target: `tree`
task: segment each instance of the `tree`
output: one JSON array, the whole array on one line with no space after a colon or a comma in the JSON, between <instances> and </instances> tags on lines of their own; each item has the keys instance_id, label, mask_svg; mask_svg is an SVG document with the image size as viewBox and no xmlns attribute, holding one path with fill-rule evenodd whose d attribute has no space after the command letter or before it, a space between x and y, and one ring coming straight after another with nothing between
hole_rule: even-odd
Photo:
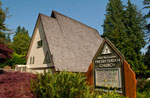
<instances>
[{"instance_id":1,"label":"tree","mask_svg":"<svg viewBox=\"0 0 150 98\"><path fill-rule=\"evenodd\" d=\"M143 63L142 62L141 51L140 51L143 46L144 48L145 43L144 39L144 35L143 28L144 24L143 23L145 22L143 18L142 19L142 14L137 10L136 6L131 3L130 0L128 0L128 5L126 6L124 6L120 0L109 0L109 2L107 5L106 13L103 28L104 26L104 31L103 36L106 37L111 40L113 44L117 47L124 56L131 66L134 71L136 71L140 69L145 69L145 67Z\"/></svg>"},{"instance_id":2,"label":"tree","mask_svg":"<svg viewBox=\"0 0 150 98\"><path fill-rule=\"evenodd\" d=\"M6 13L2 8L2 3L0 0L0 63L2 63L8 59L9 58L11 58L12 50L9 48L8 47L6 44L6 38L3 32L8 30L6 27L4 22L5 22L6 17Z\"/></svg>"},{"instance_id":3,"label":"tree","mask_svg":"<svg viewBox=\"0 0 150 98\"><path fill-rule=\"evenodd\" d=\"M5 41L5 36L0 30L0 43L4 43Z\"/></svg>"},{"instance_id":4,"label":"tree","mask_svg":"<svg viewBox=\"0 0 150 98\"><path fill-rule=\"evenodd\" d=\"M5 41L5 36L3 32L9 29L6 28L5 22L4 24L6 18L6 14L4 10L2 8L2 2L0 0L0 43L4 43Z\"/></svg>"},{"instance_id":5,"label":"tree","mask_svg":"<svg viewBox=\"0 0 150 98\"><path fill-rule=\"evenodd\" d=\"M21 29L21 26L18 26L16 31L15 34L16 32L15 37L17 34L24 33L28 33L28 29L27 31L23 26Z\"/></svg>"},{"instance_id":6,"label":"tree","mask_svg":"<svg viewBox=\"0 0 150 98\"><path fill-rule=\"evenodd\" d=\"M21 28L22 27L18 26L16 31L16 35L21 32Z\"/></svg>"},{"instance_id":7,"label":"tree","mask_svg":"<svg viewBox=\"0 0 150 98\"><path fill-rule=\"evenodd\" d=\"M142 47L143 49L146 43L144 38L145 36L145 30L144 28L146 24L146 22L142 15L140 10L137 9L136 5L133 4L129 1L131 0L128 0L127 6L125 12L126 12L125 15L125 19L124 23L126 27L126 32L128 36L127 39L128 37L127 41L128 40L130 44L127 44L127 47L131 47L129 48L133 50L131 50L126 51L125 49L125 53L124 53L127 60L131 65L134 70L139 70L146 69L146 67L142 61L143 60L141 50ZM129 51L132 51L132 53L127 52Z\"/></svg>"},{"instance_id":8,"label":"tree","mask_svg":"<svg viewBox=\"0 0 150 98\"><path fill-rule=\"evenodd\" d=\"M119 0L109 0L109 4L108 2L105 16L106 17L104 21L103 27L104 29L103 36L106 37L114 43L117 48L122 52L121 49L124 47L121 47L125 45L123 45L124 43L124 41L123 41L126 36L126 34L124 30L125 30L125 27L123 23L124 19L124 16L123 18L125 11L123 10L124 8L124 6L123 6L121 1Z\"/></svg>"},{"instance_id":9,"label":"tree","mask_svg":"<svg viewBox=\"0 0 150 98\"><path fill-rule=\"evenodd\" d=\"M11 58L11 54L14 52L9 48L8 47L7 45L3 44L0 43L0 63L6 62L5 61L9 58Z\"/></svg>"},{"instance_id":10,"label":"tree","mask_svg":"<svg viewBox=\"0 0 150 98\"><path fill-rule=\"evenodd\" d=\"M150 60L150 45L147 47L147 50L144 56L144 64L147 65L148 69L150 69L150 61L149 61ZM144 0L143 3L145 5L144 9L148 9L149 10L148 13L144 16L145 19L147 19L147 20L150 19L150 0ZM148 42L150 41L150 22L148 21L146 26L147 32L146 32L146 39L149 39ZM149 43L150 44L150 43Z\"/></svg>"},{"instance_id":11,"label":"tree","mask_svg":"<svg viewBox=\"0 0 150 98\"><path fill-rule=\"evenodd\" d=\"M144 60L144 64L147 65L148 69L150 69L150 45L146 48L148 48L146 54L145 52Z\"/></svg>"},{"instance_id":12,"label":"tree","mask_svg":"<svg viewBox=\"0 0 150 98\"><path fill-rule=\"evenodd\" d=\"M150 4L150 0L144 0L143 3L144 7L145 5L144 9L150 9ZM150 22L148 22L148 24L146 26L147 32L147 36L150 36ZM150 10L148 12L144 17L144 18L149 19L150 17Z\"/></svg>"},{"instance_id":13,"label":"tree","mask_svg":"<svg viewBox=\"0 0 150 98\"><path fill-rule=\"evenodd\" d=\"M18 64L26 64L26 60L24 56L25 55L18 55L18 54L14 52L11 56L13 57L11 59L7 59L4 63L3 61L3 64L0 64L0 67L3 67L7 65L12 66L10 67L15 68L15 65Z\"/></svg>"},{"instance_id":14,"label":"tree","mask_svg":"<svg viewBox=\"0 0 150 98\"><path fill-rule=\"evenodd\" d=\"M28 34L29 33L19 33L15 36L14 36L13 40L12 47L14 51L15 52L20 55L24 55L25 56L28 49L28 47L30 42L30 38Z\"/></svg>"}]
</instances>

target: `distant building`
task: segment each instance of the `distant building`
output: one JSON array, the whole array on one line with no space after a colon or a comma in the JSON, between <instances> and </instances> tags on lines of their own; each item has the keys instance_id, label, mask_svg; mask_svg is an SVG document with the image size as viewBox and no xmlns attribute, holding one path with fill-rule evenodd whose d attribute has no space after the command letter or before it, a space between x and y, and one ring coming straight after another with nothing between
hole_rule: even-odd
<instances>
[{"instance_id":1,"label":"distant building","mask_svg":"<svg viewBox=\"0 0 150 98\"><path fill-rule=\"evenodd\" d=\"M59 13L53 10L51 16L46 16L42 14L39 14L33 33L30 44L27 54L26 59L27 57L27 65L26 63L27 69L25 69L29 72L42 72L50 68L54 71L60 71L79 72L86 73L88 70L88 68L92 62L92 60L103 40L99 34L97 30L90 27L77 21L70 18Z\"/></svg>"}]
</instances>

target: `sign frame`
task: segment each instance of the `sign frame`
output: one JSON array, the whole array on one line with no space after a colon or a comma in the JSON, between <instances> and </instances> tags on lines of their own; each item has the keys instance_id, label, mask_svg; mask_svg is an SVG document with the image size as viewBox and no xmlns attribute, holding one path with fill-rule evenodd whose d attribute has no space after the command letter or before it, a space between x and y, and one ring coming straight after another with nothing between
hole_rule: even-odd
<instances>
[{"instance_id":1,"label":"sign frame","mask_svg":"<svg viewBox=\"0 0 150 98\"><path fill-rule=\"evenodd\" d=\"M124 69L124 65L123 60L124 62L124 57L121 53L111 42L111 41L106 38L105 37L102 43L98 49L92 61L93 66L92 71L93 69L93 82L94 86L93 84L94 88L94 89L98 89L102 88L104 90L102 91L108 90L106 87L101 86L97 87L95 81L96 83L95 78L96 78L95 75L95 62L94 62L97 58L100 53L102 53L104 46L106 43L118 56L119 58L120 56L120 62L121 66L119 67L120 69L121 85L121 88L112 88L108 89L111 91L115 89L117 91L115 92L122 93L124 96L125 94L125 82ZM108 67L108 68L105 69L112 69ZM117 67L112 67L115 68ZM99 68L102 69L104 68Z\"/></svg>"}]
</instances>

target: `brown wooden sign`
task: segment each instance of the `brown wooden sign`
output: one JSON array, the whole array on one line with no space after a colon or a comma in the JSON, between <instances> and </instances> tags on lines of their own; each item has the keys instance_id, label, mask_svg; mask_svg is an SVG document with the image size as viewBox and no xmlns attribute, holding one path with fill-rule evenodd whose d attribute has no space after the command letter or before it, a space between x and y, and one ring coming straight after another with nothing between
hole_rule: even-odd
<instances>
[{"instance_id":1,"label":"brown wooden sign","mask_svg":"<svg viewBox=\"0 0 150 98\"><path fill-rule=\"evenodd\" d=\"M117 49L108 39L104 39L104 40L97 52L94 58L93 59L93 72L94 88L98 89L101 88L104 90L108 90L109 87L109 90L113 90L115 89L120 93L125 94L125 91L124 86L125 88L124 79L124 70L123 63L124 59L120 52Z\"/></svg>"}]
</instances>

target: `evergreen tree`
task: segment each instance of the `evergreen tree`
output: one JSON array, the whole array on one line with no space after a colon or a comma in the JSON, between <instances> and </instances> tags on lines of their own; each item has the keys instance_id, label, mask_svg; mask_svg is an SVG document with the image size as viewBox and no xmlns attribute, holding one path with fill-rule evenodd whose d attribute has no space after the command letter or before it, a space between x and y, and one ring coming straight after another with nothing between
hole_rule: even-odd
<instances>
[{"instance_id":1,"label":"evergreen tree","mask_svg":"<svg viewBox=\"0 0 150 98\"><path fill-rule=\"evenodd\" d=\"M146 18L147 20L148 21L146 26L147 31L146 34L146 38L148 41L149 42L150 42L150 20L149 22L148 19L150 19L150 0L144 0L143 3L145 5L144 9L148 9L148 13L144 16L145 20ZM150 45L147 47L147 50L144 57L144 64L147 65L148 69L150 69ZM150 44L150 43L147 43L149 44ZM148 39L149 39L149 40L148 40Z\"/></svg>"},{"instance_id":2,"label":"evergreen tree","mask_svg":"<svg viewBox=\"0 0 150 98\"><path fill-rule=\"evenodd\" d=\"M6 37L6 41L7 43L11 43L10 34L9 32Z\"/></svg>"},{"instance_id":3,"label":"evergreen tree","mask_svg":"<svg viewBox=\"0 0 150 98\"><path fill-rule=\"evenodd\" d=\"M12 49L13 47L14 52L20 55L24 55L25 56L30 42L30 38L28 32L24 27L22 28L19 26L18 26L16 31L16 35L14 36L12 44Z\"/></svg>"},{"instance_id":4,"label":"evergreen tree","mask_svg":"<svg viewBox=\"0 0 150 98\"><path fill-rule=\"evenodd\" d=\"M2 2L0 0L0 43L4 43L5 41L5 36L3 32L9 29L6 28L5 22L4 24L6 18L6 14L4 10L2 8Z\"/></svg>"},{"instance_id":5,"label":"evergreen tree","mask_svg":"<svg viewBox=\"0 0 150 98\"><path fill-rule=\"evenodd\" d=\"M26 55L27 50L29 45L30 39L29 35L25 33L21 34L17 34L13 39L12 47L14 51L15 52L20 55Z\"/></svg>"},{"instance_id":6,"label":"evergreen tree","mask_svg":"<svg viewBox=\"0 0 150 98\"><path fill-rule=\"evenodd\" d=\"M144 17L144 18L149 19L150 17L150 0L144 0L143 3L145 7L144 8L144 9L148 9L149 11L148 12ZM148 22L148 24L146 26L147 32L147 36L150 36L150 22Z\"/></svg>"},{"instance_id":7,"label":"evergreen tree","mask_svg":"<svg viewBox=\"0 0 150 98\"><path fill-rule=\"evenodd\" d=\"M28 31L23 27L21 31L23 33L28 33Z\"/></svg>"},{"instance_id":8,"label":"evergreen tree","mask_svg":"<svg viewBox=\"0 0 150 98\"><path fill-rule=\"evenodd\" d=\"M8 30L5 25L5 23L4 23L6 18L6 14L4 10L2 8L2 3L0 0L0 63L4 63L2 62L7 61L5 60L11 58L12 50L9 48L8 47L6 44L6 38L4 34L5 33L3 32Z\"/></svg>"},{"instance_id":9,"label":"evergreen tree","mask_svg":"<svg viewBox=\"0 0 150 98\"><path fill-rule=\"evenodd\" d=\"M28 33L28 29L27 31L23 26L21 29L21 26L18 26L16 31L15 34L16 32L15 37L17 34L24 33Z\"/></svg>"},{"instance_id":10,"label":"evergreen tree","mask_svg":"<svg viewBox=\"0 0 150 98\"><path fill-rule=\"evenodd\" d=\"M150 44L147 48L147 52L145 53L144 60L144 64L147 65L148 69L150 69Z\"/></svg>"},{"instance_id":11,"label":"evergreen tree","mask_svg":"<svg viewBox=\"0 0 150 98\"><path fill-rule=\"evenodd\" d=\"M104 26L104 31L103 36L106 37L111 40L114 45L119 49L131 66L134 71L136 71L140 69L144 69L146 68L142 62L141 51L140 51L143 46L144 48L145 43L144 38L144 34L143 30L144 22L145 22L143 18L142 19L142 14L137 10L136 6L131 3L130 0L128 0L128 5L125 7L120 0L109 0L109 2L107 6L106 13L103 28Z\"/></svg>"},{"instance_id":12,"label":"evergreen tree","mask_svg":"<svg viewBox=\"0 0 150 98\"><path fill-rule=\"evenodd\" d=\"M123 6L121 1L119 0L109 0L109 3L107 5L106 13L103 27L104 29L103 36L109 38L107 39L111 40L114 45L122 52L121 49L122 49L124 45L124 41L122 41L126 38L125 27L123 22L124 20L124 16L123 18L125 11L123 10L124 8L124 6Z\"/></svg>"},{"instance_id":13,"label":"evergreen tree","mask_svg":"<svg viewBox=\"0 0 150 98\"><path fill-rule=\"evenodd\" d=\"M19 33L21 32L21 27L19 26L18 25L15 36Z\"/></svg>"},{"instance_id":14,"label":"evergreen tree","mask_svg":"<svg viewBox=\"0 0 150 98\"><path fill-rule=\"evenodd\" d=\"M144 28L146 24L145 24L146 22L141 13L137 8L136 5L133 4L129 1L131 0L128 0L128 1L125 13L125 19L124 23L126 27L126 32L128 36L128 39L126 39L130 42L127 45L128 52L126 49L124 53L124 54L127 60L131 65L134 70L139 70L146 69L146 67L142 61L141 47L142 48L144 47L146 43L144 39L145 36L144 35L145 32L144 31L145 29Z\"/></svg>"},{"instance_id":15,"label":"evergreen tree","mask_svg":"<svg viewBox=\"0 0 150 98\"><path fill-rule=\"evenodd\" d=\"M4 43L5 41L5 36L0 30L0 43Z\"/></svg>"}]
</instances>

